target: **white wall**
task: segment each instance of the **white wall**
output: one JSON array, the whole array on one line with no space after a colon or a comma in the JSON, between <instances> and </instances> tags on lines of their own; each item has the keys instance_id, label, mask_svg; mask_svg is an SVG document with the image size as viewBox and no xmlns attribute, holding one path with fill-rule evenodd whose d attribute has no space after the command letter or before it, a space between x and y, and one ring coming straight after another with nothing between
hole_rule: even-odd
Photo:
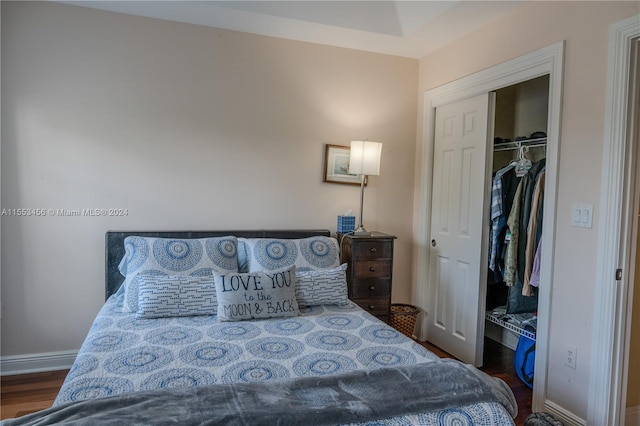
<instances>
[{"instance_id":1,"label":"white wall","mask_svg":"<svg viewBox=\"0 0 640 426\"><path fill-rule=\"evenodd\" d=\"M594 295L597 258L599 192L593 188L600 188L603 139L608 33L610 24L638 13L640 6L637 2L531 2L508 16L420 60L420 93L432 88L566 39L563 101L560 146L555 251L550 326L549 357L547 376L547 399L581 418L586 418L590 372L591 328L597 318L593 318ZM571 228L571 205L575 203L591 204L596 207L592 229ZM575 370L562 365L568 344L577 346L577 366Z\"/></svg>"},{"instance_id":2,"label":"white wall","mask_svg":"<svg viewBox=\"0 0 640 426\"><path fill-rule=\"evenodd\" d=\"M328 228L335 232L336 215L359 207L359 187L322 183L323 144L348 145L350 140L365 138L384 142L380 176L371 177L365 195L365 226L397 235L393 300L409 302L414 143L416 136L418 60L303 43L43 2L2 2L2 208L80 209L121 208L129 210L125 217L2 217L2 356L9 356L78 349L104 297L104 232L109 229L191 229Z\"/></svg>"}]
</instances>

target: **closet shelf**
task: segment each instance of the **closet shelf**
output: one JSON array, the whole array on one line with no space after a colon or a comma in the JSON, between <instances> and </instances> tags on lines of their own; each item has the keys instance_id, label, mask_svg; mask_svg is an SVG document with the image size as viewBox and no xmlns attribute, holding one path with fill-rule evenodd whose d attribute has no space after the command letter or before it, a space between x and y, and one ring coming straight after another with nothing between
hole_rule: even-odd
<instances>
[{"instance_id":1,"label":"closet shelf","mask_svg":"<svg viewBox=\"0 0 640 426\"><path fill-rule=\"evenodd\" d=\"M511 323L505 321L490 312L486 312L485 316L487 320L496 324L504 328L506 328L512 331L528 338L534 341L536 340L536 333L526 330Z\"/></svg>"},{"instance_id":2,"label":"closet shelf","mask_svg":"<svg viewBox=\"0 0 640 426\"><path fill-rule=\"evenodd\" d=\"M546 146L547 142L547 138L538 138L536 139L526 139L518 141L507 142L494 145L493 152L504 151L515 150L521 147L527 147L531 148L542 147Z\"/></svg>"}]
</instances>

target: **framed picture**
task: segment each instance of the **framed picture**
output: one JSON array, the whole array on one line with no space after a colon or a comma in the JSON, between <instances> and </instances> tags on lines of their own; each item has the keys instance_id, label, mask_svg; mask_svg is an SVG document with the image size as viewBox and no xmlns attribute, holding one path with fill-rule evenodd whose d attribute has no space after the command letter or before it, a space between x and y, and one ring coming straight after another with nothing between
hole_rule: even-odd
<instances>
[{"instance_id":1,"label":"framed picture","mask_svg":"<svg viewBox=\"0 0 640 426\"><path fill-rule=\"evenodd\" d=\"M344 184L360 185L360 175L348 174L350 154L350 146L344 146L325 144L324 167L324 173L323 180L324 182ZM367 183L365 178L365 185Z\"/></svg>"}]
</instances>

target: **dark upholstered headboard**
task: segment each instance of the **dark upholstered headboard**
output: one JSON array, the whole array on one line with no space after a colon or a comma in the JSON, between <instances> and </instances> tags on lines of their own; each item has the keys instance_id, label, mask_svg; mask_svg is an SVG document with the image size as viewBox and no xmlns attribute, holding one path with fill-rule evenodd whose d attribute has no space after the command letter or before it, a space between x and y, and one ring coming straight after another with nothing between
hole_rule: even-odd
<instances>
[{"instance_id":1,"label":"dark upholstered headboard","mask_svg":"<svg viewBox=\"0 0 640 426\"><path fill-rule=\"evenodd\" d=\"M124 243L124 239L128 236L134 235L146 237L173 238L207 238L211 237L232 235L237 237L252 238L285 238L289 239L302 238L314 236L330 236L330 231L322 229L308 230L283 230L235 230L207 231L107 231L105 237L105 293L105 299L116 292L124 280L124 278L118 270L118 266L125 253Z\"/></svg>"}]
</instances>

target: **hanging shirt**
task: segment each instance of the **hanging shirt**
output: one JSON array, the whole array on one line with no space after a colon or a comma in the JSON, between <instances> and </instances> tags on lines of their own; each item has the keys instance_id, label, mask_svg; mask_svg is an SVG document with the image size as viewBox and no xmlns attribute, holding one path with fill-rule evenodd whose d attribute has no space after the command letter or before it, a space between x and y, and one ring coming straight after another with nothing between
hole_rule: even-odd
<instances>
[{"instance_id":1,"label":"hanging shirt","mask_svg":"<svg viewBox=\"0 0 640 426\"><path fill-rule=\"evenodd\" d=\"M531 210L528 220L527 235L527 240L525 250L525 265L523 287L522 294L525 296L533 296L533 291L530 284L530 279L532 272L533 263L535 255L536 245L536 239L538 223L538 216L541 202L544 192L545 177L546 173L544 167L537 176L532 197Z\"/></svg>"},{"instance_id":2,"label":"hanging shirt","mask_svg":"<svg viewBox=\"0 0 640 426\"><path fill-rule=\"evenodd\" d=\"M503 281L504 269L504 254L505 246L504 242L507 231L507 217L511 209L520 178L516 175L515 162L499 170L496 174L500 179L496 183L496 188L501 188L501 192L498 192L499 200L492 212L492 227L489 242L489 264L490 270L494 272L493 277L494 282L498 283Z\"/></svg>"},{"instance_id":3,"label":"hanging shirt","mask_svg":"<svg viewBox=\"0 0 640 426\"><path fill-rule=\"evenodd\" d=\"M496 275L496 281L500 281L500 273L497 266L497 259L500 252L501 244L499 236L506 223L506 212L509 212L505 208L505 195L503 189L503 176L514 169L515 164L511 164L495 172L492 184L491 223L490 246L489 267Z\"/></svg>"},{"instance_id":4,"label":"hanging shirt","mask_svg":"<svg viewBox=\"0 0 640 426\"><path fill-rule=\"evenodd\" d=\"M535 287L539 287L540 281L540 272L541 258L542 236L538 242L538 243L532 269L532 271L529 283L530 285Z\"/></svg>"},{"instance_id":5,"label":"hanging shirt","mask_svg":"<svg viewBox=\"0 0 640 426\"><path fill-rule=\"evenodd\" d=\"M520 223L520 210L522 197L521 195L524 182L522 179L517 187L512 207L507 220L508 231L510 234L510 239L507 245L505 255L505 264L504 281L506 285L511 287L515 285L517 270L518 238Z\"/></svg>"}]
</instances>

